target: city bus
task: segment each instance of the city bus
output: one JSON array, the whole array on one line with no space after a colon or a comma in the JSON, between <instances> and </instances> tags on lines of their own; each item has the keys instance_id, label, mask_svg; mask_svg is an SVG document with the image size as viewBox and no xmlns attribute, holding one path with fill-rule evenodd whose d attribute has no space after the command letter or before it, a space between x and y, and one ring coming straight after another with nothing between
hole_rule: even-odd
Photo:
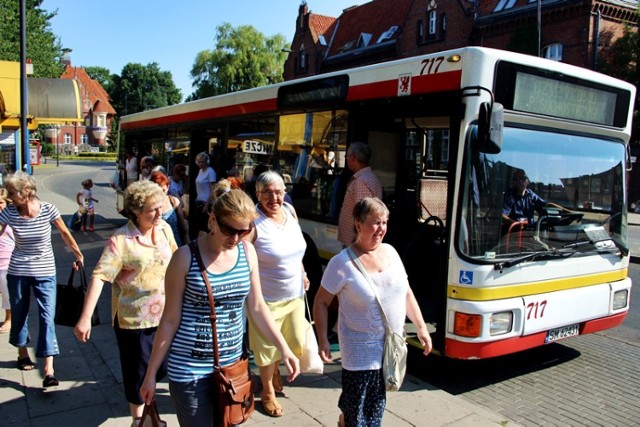
<instances>
[{"instance_id":1,"label":"city bus","mask_svg":"<svg viewBox=\"0 0 640 427\"><path fill-rule=\"evenodd\" d=\"M455 359L475 359L499 356L620 325L628 312L631 284L628 274L629 255L627 236L627 176L630 165L629 145L635 89L631 84L592 71L536 57L485 48L469 47L314 76L129 115L121 119L119 149L132 148L139 156L151 155L169 171L180 162L195 172L195 154L208 152L219 176L232 175L237 186L251 179L254 166L262 164L282 175L308 241L324 262L342 249L337 239L337 219L350 174L344 159L350 142L361 141L372 147L371 165L383 187L383 199L390 211L386 240L402 256L411 286L432 333L435 352ZM515 172L527 177L528 188L550 204L538 211L533 220L507 224L502 212ZM186 186L193 192L196 173L191 172ZM408 325L408 342L419 346Z\"/></svg>"}]
</instances>

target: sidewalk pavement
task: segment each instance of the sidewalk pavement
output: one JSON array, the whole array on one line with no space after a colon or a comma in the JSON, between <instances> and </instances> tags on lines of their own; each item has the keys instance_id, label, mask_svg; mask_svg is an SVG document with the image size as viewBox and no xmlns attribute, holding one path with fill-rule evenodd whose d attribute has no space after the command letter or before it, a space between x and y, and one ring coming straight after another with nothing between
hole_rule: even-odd
<instances>
[{"instance_id":1,"label":"sidewalk pavement","mask_svg":"<svg viewBox=\"0 0 640 427\"><path fill-rule=\"evenodd\" d=\"M0 335L0 426L15 426L48 427L55 423L64 426L129 426L131 421L123 390L117 345L110 323L110 287L106 285L99 300L98 309L102 324L93 328L90 342L81 345L74 337L71 327L56 327L61 354L55 360L56 376L60 381L60 386L42 390L42 364L39 360L39 370L23 371L16 370L17 350L8 343L8 334ZM387 403L383 426L477 426L518 425L512 421L483 407L443 391L408 374L401 391L387 394ZM303 375L292 383L285 385L286 397L278 398L286 414L280 418L271 418L264 414L258 398L254 415L245 425L298 426L335 426L339 415L337 403L340 392L340 364L325 366L325 375ZM100 200L95 233L73 233L84 254L88 274L98 260L106 239L124 222L108 204L113 192L107 185L114 169L61 164L55 171L56 175L63 174L89 176L95 181L94 196ZM76 204L72 199L48 190L46 185L47 171L40 168L37 174L39 197L56 205L66 221L76 208ZM62 241L58 232L54 230L53 239L58 271L58 282L66 282L73 257ZM166 380L158 384L157 400L160 413L170 426L178 426ZM630 228L632 253L640 254L640 214L630 214ZM33 339L37 338L37 308L32 300L29 326ZM32 340L29 350L35 361ZM339 362L339 354L333 354ZM73 177L73 182L81 182Z\"/></svg>"}]
</instances>

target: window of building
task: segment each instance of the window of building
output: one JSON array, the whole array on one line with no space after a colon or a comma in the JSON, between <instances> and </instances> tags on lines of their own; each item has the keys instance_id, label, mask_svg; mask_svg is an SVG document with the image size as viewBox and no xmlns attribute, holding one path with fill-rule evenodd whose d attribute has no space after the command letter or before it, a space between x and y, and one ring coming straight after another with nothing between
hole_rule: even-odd
<instances>
[{"instance_id":1,"label":"window of building","mask_svg":"<svg viewBox=\"0 0 640 427\"><path fill-rule=\"evenodd\" d=\"M445 32L446 34L447 18L446 13L442 15L441 20L441 37L444 37Z\"/></svg>"},{"instance_id":2,"label":"window of building","mask_svg":"<svg viewBox=\"0 0 640 427\"><path fill-rule=\"evenodd\" d=\"M81 143L84 144L88 144L89 142L89 135L85 134L82 134L81 137Z\"/></svg>"},{"instance_id":3,"label":"window of building","mask_svg":"<svg viewBox=\"0 0 640 427\"><path fill-rule=\"evenodd\" d=\"M380 43L391 39L397 30L399 28L396 26L391 26L388 30L382 33L376 43Z\"/></svg>"},{"instance_id":4,"label":"window of building","mask_svg":"<svg viewBox=\"0 0 640 427\"><path fill-rule=\"evenodd\" d=\"M368 46L372 37L372 34L368 33L361 33L357 44L357 48L364 48Z\"/></svg>"},{"instance_id":5,"label":"window of building","mask_svg":"<svg viewBox=\"0 0 640 427\"><path fill-rule=\"evenodd\" d=\"M557 61L562 61L563 47L561 43L553 43L544 47L542 51L542 56L545 58Z\"/></svg>"},{"instance_id":6,"label":"window of building","mask_svg":"<svg viewBox=\"0 0 640 427\"><path fill-rule=\"evenodd\" d=\"M424 40L424 24L423 20L419 20L417 21L416 30L416 40L418 44L421 44Z\"/></svg>"},{"instance_id":7,"label":"window of building","mask_svg":"<svg viewBox=\"0 0 640 427\"><path fill-rule=\"evenodd\" d=\"M500 0L493 12L495 12L504 11L502 10L510 9L516 4L517 0Z\"/></svg>"},{"instance_id":8,"label":"window of building","mask_svg":"<svg viewBox=\"0 0 640 427\"><path fill-rule=\"evenodd\" d=\"M71 144L72 142L72 135L69 133L65 133L64 136L64 144Z\"/></svg>"},{"instance_id":9,"label":"window of building","mask_svg":"<svg viewBox=\"0 0 640 427\"><path fill-rule=\"evenodd\" d=\"M435 36L437 29L437 14L436 10L431 10L429 13L428 17L429 21L429 35L431 36Z\"/></svg>"}]
</instances>

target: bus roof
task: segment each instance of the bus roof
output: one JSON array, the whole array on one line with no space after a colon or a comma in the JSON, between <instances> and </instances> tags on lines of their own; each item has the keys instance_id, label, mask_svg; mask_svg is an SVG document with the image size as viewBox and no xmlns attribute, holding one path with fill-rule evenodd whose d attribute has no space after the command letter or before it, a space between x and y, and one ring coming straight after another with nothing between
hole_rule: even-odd
<instances>
[{"instance_id":1,"label":"bus roof","mask_svg":"<svg viewBox=\"0 0 640 427\"><path fill-rule=\"evenodd\" d=\"M281 88L318 82L340 76L347 76L347 91L345 101L351 102L457 90L470 85L493 86L494 67L496 62L503 60L538 68L542 65L546 69L571 75L581 79L622 88L635 94L635 87L630 84L596 72L567 64L512 52L480 47L468 47L349 69L211 97L123 116L120 122L121 129L126 131L191 123L227 117L278 112L278 94ZM463 72L470 66L485 68L491 67L491 72L480 74L467 72L463 77Z\"/></svg>"}]
</instances>

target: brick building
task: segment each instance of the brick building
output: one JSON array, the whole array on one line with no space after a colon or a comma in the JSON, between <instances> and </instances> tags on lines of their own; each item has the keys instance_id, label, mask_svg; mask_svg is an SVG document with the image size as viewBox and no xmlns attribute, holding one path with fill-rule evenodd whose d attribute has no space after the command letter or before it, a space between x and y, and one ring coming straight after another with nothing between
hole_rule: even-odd
<instances>
[{"instance_id":1,"label":"brick building","mask_svg":"<svg viewBox=\"0 0 640 427\"><path fill-rule=\"evenodd\" d=\"M327 72L472 45L504 49L541 56L596 70L611 44L622 34L625 23L637 27L637 0L395 0L374 0L367 3L345 9L339 17L335 18L311 13L305 1L300 5L290 54L285 64L284 79L289 80Z\"/></svg>"},{"instance_id":2,"label":"brick building","mask_svg":"<svg viewBox=\"0 0 640 427\"><path fill-rule=\"evenodd\" d=\"M77 81L81 103L83 122L77 123L68 123L60 126L55 142L60 153L72 154L81 151L88 151L93 147L103 147L107 145L106 138L111 127L112 122L117 113L111 105L109 96L100 83L90 77L82 67L72 67L70 60L66 59L62 62L66 65L60 79L71 79Z\"/></svg>"}]
</instances>

